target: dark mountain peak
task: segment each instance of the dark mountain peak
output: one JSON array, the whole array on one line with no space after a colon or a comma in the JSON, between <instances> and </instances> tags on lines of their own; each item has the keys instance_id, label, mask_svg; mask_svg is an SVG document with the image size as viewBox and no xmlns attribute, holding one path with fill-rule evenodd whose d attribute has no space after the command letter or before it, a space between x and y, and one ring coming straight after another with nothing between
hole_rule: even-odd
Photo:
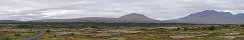
<instances>
[{"instance_id":1,"label":"dark mountain peak","mask_svg":"<svg viewBox=\"0 0 244 40\"><path fill-rule=\"evenodd\" d=\"M135 13L132 13L130 14L127 15L141 15L143 14Z\"/></svg>"},{"instance_id":2,"label":"dark mountain peak","mask_svg":"<svg viewBox=\"0 0 244 40\"><path fill-rule=\"evenodd\" d=\"M233 14L229 12L225 12L221 11L220 13L220 11L210 10L204 10L206 11L202 11L194 14L192 14L187 17L191 16L189 17L226 17L235 16Z\"/></svg>"},{"instance_id":3,"label":"dark mountain peak","mask_svg":"<svg viewBox=\"0 0 244 40\"><path fill-rule=\"evenodd\" d=\"M126 16L144 16L144 15L137 13L130 13L132 14L123 15Z\"/></svg>"},{"instance_id":4,"label":"dark mountain peak","mask_svg":"<svg viewBox=\"0 0 244 40\"><path fill-rule=\"evenodd\" d=\"M244 16L244 13L240 13L235 16Z\"/></svg>"},{"instance_id":5,"label":"dark mountain peak","mask_svg":"<svg viewBox=\"0 0 244 40\"><path fill-rule=\"evenodd\" d=\"M149 18L144 15L136 13L130 13L132 14L128 14L120 17L119 18L123 19L127 19L140 18Z\"/></svg>"},{"instance_id":6,"label":"dark mountain peak","mask_svg":"<svg viewBox=\"0 0 244 40\"><path fill-rule=\"evenodd\" d=\"M126 22L150 22L148 21L152 22L155 22L159 20L155 20L148 17L144 15L136 13L132 13L130 14L129 14L122 16L117 19L122 20L126 20Z\"/></svg>"},{"instance_id":7,"label":"dark mountain peak","mask_svg":"<svg viewBox=\"0 0 244 40\"><path fill-rule=\"evenodd\" d=\"M234 15L232 13L228 12L220 11L210 10L206 10L204 11L203 11L193 14L190 15L179 19L172 20L168 21L171 22L186 23L203 23L218 24L229 24L234 23L232 24L239 23L244 23L244 22L241 21L244 20L244 18L243 20L244 14L240 14Z\"/></svg>"},{"instance_id":8,"label":"dark mountain peak","mask_svg":"<svg viewBox=\"0 0 244 40\"><path fill-rule=\"evenodd\" d=\"M228 12L221 11L220 13L220 11L212 10L207 10L203 11L196 13L199 14L212 15L234 15L232 13Z\"/></svg>"},{"instance_id":9,"label":"dark mountain peak","mask_svg":"<svg viewBox=\"0 0 244 40\"><path fill-rule=\"evenodd\" d=\"M205 10L203 11L200 12L217 12L219 11L211 10Z\"/></svg>"}]
</instances>

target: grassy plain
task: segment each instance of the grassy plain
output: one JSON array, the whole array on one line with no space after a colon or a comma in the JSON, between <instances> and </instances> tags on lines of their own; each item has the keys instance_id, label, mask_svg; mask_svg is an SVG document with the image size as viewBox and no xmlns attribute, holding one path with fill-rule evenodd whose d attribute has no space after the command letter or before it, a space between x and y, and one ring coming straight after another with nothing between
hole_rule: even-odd
<instances>
[{"instance_id":1,"label":"grassy plain","mask_svg":"<svg viewBox=\"0 0 244 40\"><path fill-rule=\"evenodd\" d=\"M17 25L3 24L5 25L1 25L0 35L0 40L22 40L30 37L36 35L42 31L48 31L40 38L37 39L40 40L240 40L244 39L244 25L203 25L186 25L168 26L150 27L143 27L137 26L131 27L121 26L95 26L79 25L73 26L75 25Z\"/></svg>"}]
</instances>

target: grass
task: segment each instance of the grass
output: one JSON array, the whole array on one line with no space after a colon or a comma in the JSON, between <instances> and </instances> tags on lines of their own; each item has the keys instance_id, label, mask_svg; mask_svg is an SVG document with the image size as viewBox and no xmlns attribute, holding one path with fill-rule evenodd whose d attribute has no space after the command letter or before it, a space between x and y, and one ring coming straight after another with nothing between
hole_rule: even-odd
<instances>
[{"instance_id":1,"label":"grass","mask_svg":"<svg viewBox=\"0 0 244 40\"><path fill-rule=\"evenodd\" d=\"M197 26L189 26L179 27L172 29L163 28L153 27L120 27L102 27L84 28L80 28L74 27L74 29L70 28L59 28L61 27L56 28L40 29L34 29L30 28L29 30L37 31L35 32L29 31L25 32L17 32L19 33L9 31L1 32L0 31L0 35L4 35L2 36L0 36L0 40L19 40L27 38L34 35L38 33L38 31L48 30L46 34L41 38L38 40L83 40L104 40L118 39L135 40L240 40L244 38L244 29L243 25L221 25L198 27L199 25ZM239 37L232 39L225 38L225 36L242 36L240 37ZM237 33L240 32L239 34L231 35L227 35L230 33ZM63 27L65 26L60 25ZM14 29L16 28L11 28ZM27 29L29 28L24 28ZM34 24L33 26L35 26ZM19 29L18 27L17 29Z\"/></svg>"}]
</instances>

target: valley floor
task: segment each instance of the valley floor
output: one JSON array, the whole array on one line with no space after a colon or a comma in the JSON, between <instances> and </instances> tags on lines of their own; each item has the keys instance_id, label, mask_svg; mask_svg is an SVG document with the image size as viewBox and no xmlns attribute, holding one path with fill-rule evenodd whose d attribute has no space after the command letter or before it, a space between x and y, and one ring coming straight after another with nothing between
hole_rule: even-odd
<instances>
[{"instance_id":1,"label":"valley floor","mask_svg":"<svg viewBox=\"0 0 244 40\"><path fill-rule=\"evenodd\" d=\"M21 40L25 39L30 38L44 31L46 31L46 33L41 37L37 39L40 40L240 40L244 39L244 26L242 25L215 25L205 26L197 25L195 26L186 26L168 27L130 27L105 27L99 28L95 27L79 28L56 28L42 29L24 28L16 28L2 27L2 29L0 29L0 40Z\"/></svg>"}]
</instances>

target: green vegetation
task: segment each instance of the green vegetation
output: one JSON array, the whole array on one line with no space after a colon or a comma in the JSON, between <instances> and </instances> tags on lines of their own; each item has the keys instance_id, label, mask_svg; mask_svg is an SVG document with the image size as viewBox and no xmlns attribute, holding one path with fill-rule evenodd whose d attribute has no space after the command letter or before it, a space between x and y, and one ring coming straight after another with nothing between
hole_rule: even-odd
<instances>
[{"instance_id":1,"label":"green vegetation","mask_svg":"<svg viewBox=\"0 0 244 40\"><path fill-rule=\"evenodd\" d=\"M244 39L244 25L172 25L169 27L163 27L165 26L157 27L149 27L133 26L127 27L129 26L100 26L94 25L76 24L20 24L16 25L12 24L7 24L3 25L2 23L1 27L2 26L0 30L0 40L21 40L32 37L33 36L43 31L46 31L45 35L44 35L40 38L37 40L240 40Z\"/></svg>"},{"instance_id":2,"label":"green vegetation","mask_svg":"<svg viewBox=\"0 0 244 40\"><path fill-rule=\"evenodd\" d=\"M54 28L66 28L75 29L86 28L90 27L95 28L95 26L92 26L79 24L65 25L59 24L55 24L51 25L53 24L48 25L42 24L21 24L23 25L18 25L14 28L23 29L31 29L29 28L36 29L41 29Z\"/></svg>"},{"instance_id":3,"label":"green vegetation","mask_svg":"<svg viewBox=\"0 0 244 40\"><path fill-rule=\"evenodd\" d=\"M18 32L10 31L6 31L4 32L0 32L0 36L1 34L0 39L1 40L22 40L28 38L37 34L36 32L27 31L23 32Z\"/></svg>"}]
</instances>

